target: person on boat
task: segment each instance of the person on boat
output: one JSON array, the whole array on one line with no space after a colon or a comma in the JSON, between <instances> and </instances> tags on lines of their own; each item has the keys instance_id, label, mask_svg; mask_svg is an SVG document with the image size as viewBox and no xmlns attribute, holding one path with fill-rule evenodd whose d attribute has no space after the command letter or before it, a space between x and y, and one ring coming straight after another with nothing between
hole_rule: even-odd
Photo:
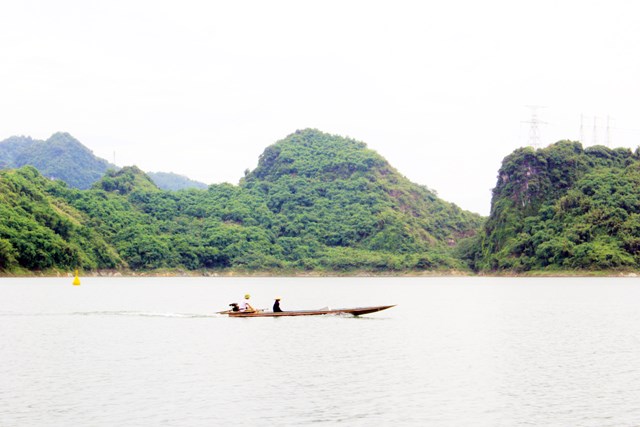
<instances>
[{"instance_id":1,"label":"person on boat","mask_svg":"<svg viewBox=\"0 0 640 427\"><path fill-rule=\"evenodd\" d=\"M280 312L284 311L280 308L280 297L276 298L273 307L273 312Z\"/></svg>"},{"instance_id":2,"label":"person on boat","mask_svg":"<svg viewBox=\"0 0 640 427\"><path fill-rule=\"evenodd\" d=\"M252 312L256 310L251 306L251 305L249 301L250 297L250 295L249 294L245 294L244 299L244 301L239 305L240 311L247 312Z\"/></svg>"},{"instance_id":3,"label":"person on boat","mask_svg":"<svg viewBox=\"0 0 640 427\"><path fill-rule=\"evenodd\" d=\"M236 312L240 311L240 307L239 307L238 303L232 303L228 305L231 307L231 311Z\"/></svg>"}]
</instances>

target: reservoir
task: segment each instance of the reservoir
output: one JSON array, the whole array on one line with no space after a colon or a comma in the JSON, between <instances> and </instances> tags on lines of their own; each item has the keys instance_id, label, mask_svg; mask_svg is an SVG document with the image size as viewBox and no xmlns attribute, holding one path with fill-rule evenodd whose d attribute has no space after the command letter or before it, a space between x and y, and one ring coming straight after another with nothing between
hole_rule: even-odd
<instances>
[{"instance_id":1,"label":"reservoir","mask_svg":"<svg viewBox=\"0 0 640 427\"><path fill-rule=\"evenodd\" d=\"M82 285L73 287L71 278L0 278L0 426L214 426L232 423L290 426L383 426L638 426L640 419L640 278L493 278L479 277L369 278L82 278ZM360 317L342 315L268 318L231 318L217 313L249 293L254 307L270 308L275 297L280 297L283 310L355 307L398 304L390 309Z\"/></svg>"}]
</instances>

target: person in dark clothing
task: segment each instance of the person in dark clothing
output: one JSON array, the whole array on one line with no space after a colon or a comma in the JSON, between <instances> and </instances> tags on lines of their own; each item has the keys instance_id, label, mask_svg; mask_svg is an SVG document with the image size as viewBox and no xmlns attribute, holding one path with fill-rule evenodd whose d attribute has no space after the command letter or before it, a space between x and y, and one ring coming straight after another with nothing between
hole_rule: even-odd
<instances>
[{"instance_id":1,"label":"person in dark clothing","mask_svg":"<svg viewBox=\"0 0 640 427\"><path fill-rule=\"evenodd\" d=\"M231 311L237 312L240 311L239 307L237 303L232 303L228 305L231 306Z\"/></svg>"},{"instance_id":2,"label":"person in dark clothing","mask_svg":"<svg viewBox=\"0 0 640 427\"><path fill-rule=\"evenodd\" d=\"M284 311L280 308L280 298L276 298L273 307L273 312L280 312Z\"/></svg>"}]
</instances>

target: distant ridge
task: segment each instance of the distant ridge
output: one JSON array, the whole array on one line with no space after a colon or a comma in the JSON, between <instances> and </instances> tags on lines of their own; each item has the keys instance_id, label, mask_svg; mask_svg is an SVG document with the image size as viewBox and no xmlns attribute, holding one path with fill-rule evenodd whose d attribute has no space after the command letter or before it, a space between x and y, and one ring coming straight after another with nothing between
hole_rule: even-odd
<instances>
[{"instance_id":1,"label":"distant ridge","mask_svg":"<svg viewBox=\"0 0 640 427\"><path fill-rule=\"evenodd\" d=\"M88 189L96 181L101 178L108 169L116 167L105 160L97 157L86 147L68 133L58 132L45 141L35 140L29 137L12 137L0 142L0 165L1 169L18 168L28 165L34 166L44 177L61 180L73 187L81 189Z\"/></svg>"},{"instance_id":2,"label":"distant ridge","mask_svg":"<svg viewBox=\"0 0 640 427\"><path fill-rule=\"evenodd\" d=\"M161 189L174 191L191 188L200 189L206 189L208 185L191 179L185 176L170 172L147 172L147 174L155 183Z\"/></svg>"},{"instance_id":3,"label":"distant ridge","mask_svg":"<svg viewBox=\"0 0 640 427\"><path fill-rule=\"evenodd\" d=\"M106 160L95 156L93 152L68 133L59 132L44 141L22 136L14 136L0 142L0 169L9 169L18 168L28 165L34 166L44 176L51 179L58 179L66 182L69 186L80 189L88 189L110 169L120 169ZM194 181L184 176L172 173L157 172L148 174L159 188L167 190L177 190L189 188L207 188L206 184Z\"/></svg>"}]
</instances>

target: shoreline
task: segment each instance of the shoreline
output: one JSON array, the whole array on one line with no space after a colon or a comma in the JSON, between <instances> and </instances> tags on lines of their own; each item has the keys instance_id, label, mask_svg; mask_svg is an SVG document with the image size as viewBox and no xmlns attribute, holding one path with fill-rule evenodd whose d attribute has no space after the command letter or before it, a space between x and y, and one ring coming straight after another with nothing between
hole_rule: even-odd
<instances>
[{"instance_id":1,"label":"shoreline","mask_svg":"<svg viewBox=\"0 0 640 427\"><path fill-rule=\"evenodd\" d=\"M120 277L124 278L147 277L215 277L226 278L235 277L239 278L266 277L317 278L355 278L360 277L364 278L443 277L473 277L496 278L506 277L513 278L521 278L588 277L625 277L629 278L640 277L640 271L618 271L614 270L600 271L532 271L523 273L503 272L483 272L477 273L462 270L430 271L384 272L358 271L341 272L313 271L308 272L290 271L257 271L253 272L237 270L230 271L202 270L193 271L185 270L159 270L140 272L125 270L97 270L80 272L80 277ZM70 271L26 271L0 272L0 278L37 278L74 277L74 273Z\"/></svg>"}]
</instances>

